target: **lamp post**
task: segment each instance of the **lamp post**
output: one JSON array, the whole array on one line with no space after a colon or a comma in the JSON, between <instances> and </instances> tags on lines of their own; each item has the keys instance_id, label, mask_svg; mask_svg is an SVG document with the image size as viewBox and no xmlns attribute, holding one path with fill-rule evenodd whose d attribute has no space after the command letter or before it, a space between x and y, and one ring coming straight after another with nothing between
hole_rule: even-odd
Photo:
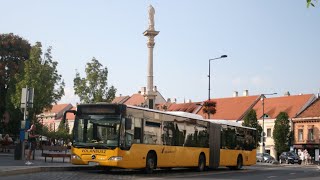
<instances>
[{"instance_id":1,"label":"lamp post","mask_svg":"<svg viewBox=\"0 0 320 180\"><path fill-rule=\"evenodd\" d=\"M261 135L262 149L262 154L261 152L262 156L262 161L264 161L263 155L265 152L265 148L264 135L265 137L264 128L264 120L265 116L264 109L264 100L266 97L266 95L275 95L278 93L271 93L269 94L261 94L262 106L262 131Z\"/></svg>"},{"instance_id":2,"label":"lamp post","mask_svg":"<svg viewBox=\"0 0 320 180\"><path fill-rule=\"evenodd\" d=\"M225 58L228 56L226 55L221 55L221 56L216 58L210 59L209 60L209 75L208 76L209 80L208 85L209 83L208 88L208 101L210 101L210 89L211 91L210 86L210 76L211 78L210 73L210 62L214 60ZM208 119L210 119L210 114L208 111Z\"/></svg>"}]
</instances>

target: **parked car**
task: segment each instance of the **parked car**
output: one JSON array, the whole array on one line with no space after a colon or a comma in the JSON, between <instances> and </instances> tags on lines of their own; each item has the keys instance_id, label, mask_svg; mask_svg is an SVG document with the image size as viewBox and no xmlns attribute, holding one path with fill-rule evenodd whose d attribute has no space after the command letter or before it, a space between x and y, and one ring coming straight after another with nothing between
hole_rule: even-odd
<instances>
[{"instance_id":1,"label":"parked car","mask_svg":"<svg viewBox=\"0 0 320 180\"><path fill-rule=\"evenodd\" d=\"M256 157L257 162L263 162L272 163L276 162L276 159L269 154L267 153L263 153L263 155L262 157L262 153L258 153L257 152Z\"/></svg>"},{"instance_id":2,"label":"parked car","mask_svg":"<svg viewBox=\"0 0 320 180\"><path fill-rule=\"evenodd\" d=\"M280 164L284 163L289 164L289 163L293 164L296 163L300 165L302 161L296 153L292 152L282 152L280 156L279 157L279 162Z\"/></svg>"}]
</instances>

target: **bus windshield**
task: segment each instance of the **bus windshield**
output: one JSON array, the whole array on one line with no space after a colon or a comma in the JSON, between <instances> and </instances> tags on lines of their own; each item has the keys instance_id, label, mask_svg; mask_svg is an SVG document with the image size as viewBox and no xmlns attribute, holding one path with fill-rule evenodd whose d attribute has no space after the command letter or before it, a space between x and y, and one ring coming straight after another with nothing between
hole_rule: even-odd
<instances>
[{"instance_id":1,"label":"bus windshield","mask_svg":"<svg viewBox=\"0 0 320 180\"><path fill-rule=\"evenodd\" d=\"M76 117L74 131L74 141L73 146L79 148L83 147L84 148L95 148L99 149L113 148L117 147L119 143L120 116L101 115L84 115Z\"/></svg>"}]
</instances>

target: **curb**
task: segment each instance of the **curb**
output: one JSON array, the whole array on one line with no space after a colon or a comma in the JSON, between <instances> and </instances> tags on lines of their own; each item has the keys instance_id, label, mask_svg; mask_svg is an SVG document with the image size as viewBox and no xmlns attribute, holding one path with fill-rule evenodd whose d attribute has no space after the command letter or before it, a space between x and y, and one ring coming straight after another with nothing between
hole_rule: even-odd
<instances>
[{"instance_id":1,"label":"curb","mask_svg":"<svg viewBox=\"0 0 320 180\"><path fill-rule=\"evenodd\" d=\"M0 171L0 177L7 176L25 174L31 173L46 172L63 171L67 171L84 170L99 170L102 168L92 166L86 167L74 166L76 167L44 167L39 166L37 167L28 167L19 169L9 170L11 169Z\"/></svg>"}]
</instances>

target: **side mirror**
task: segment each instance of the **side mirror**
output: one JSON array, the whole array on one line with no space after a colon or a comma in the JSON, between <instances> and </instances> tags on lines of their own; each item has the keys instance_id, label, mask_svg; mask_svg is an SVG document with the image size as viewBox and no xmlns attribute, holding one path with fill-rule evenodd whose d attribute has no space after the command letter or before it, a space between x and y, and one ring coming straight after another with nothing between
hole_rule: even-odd
<instances>
[{"instance_id":1,"label":"side mirror","mask_svg":"<svg viewBox=\"0 0 320 180\"><path fill-rule=\"evenodd\" d=\"M133 119L127 118L125 120L125 130L130 130L132 126L132 120Z\"/></svg>"},{"instance_id":2,"label":"side mirror","mask_svg":"<svg viewBox=\"0 0 320 180\"><path fill-rule=\"evenodd\" d=\"M77 111L75 110L68 110L64 112L63 115L63 119L62 119L65 123L67 113L73 113L75 116L77 113Z\"/></svg>"}]
</instances>

